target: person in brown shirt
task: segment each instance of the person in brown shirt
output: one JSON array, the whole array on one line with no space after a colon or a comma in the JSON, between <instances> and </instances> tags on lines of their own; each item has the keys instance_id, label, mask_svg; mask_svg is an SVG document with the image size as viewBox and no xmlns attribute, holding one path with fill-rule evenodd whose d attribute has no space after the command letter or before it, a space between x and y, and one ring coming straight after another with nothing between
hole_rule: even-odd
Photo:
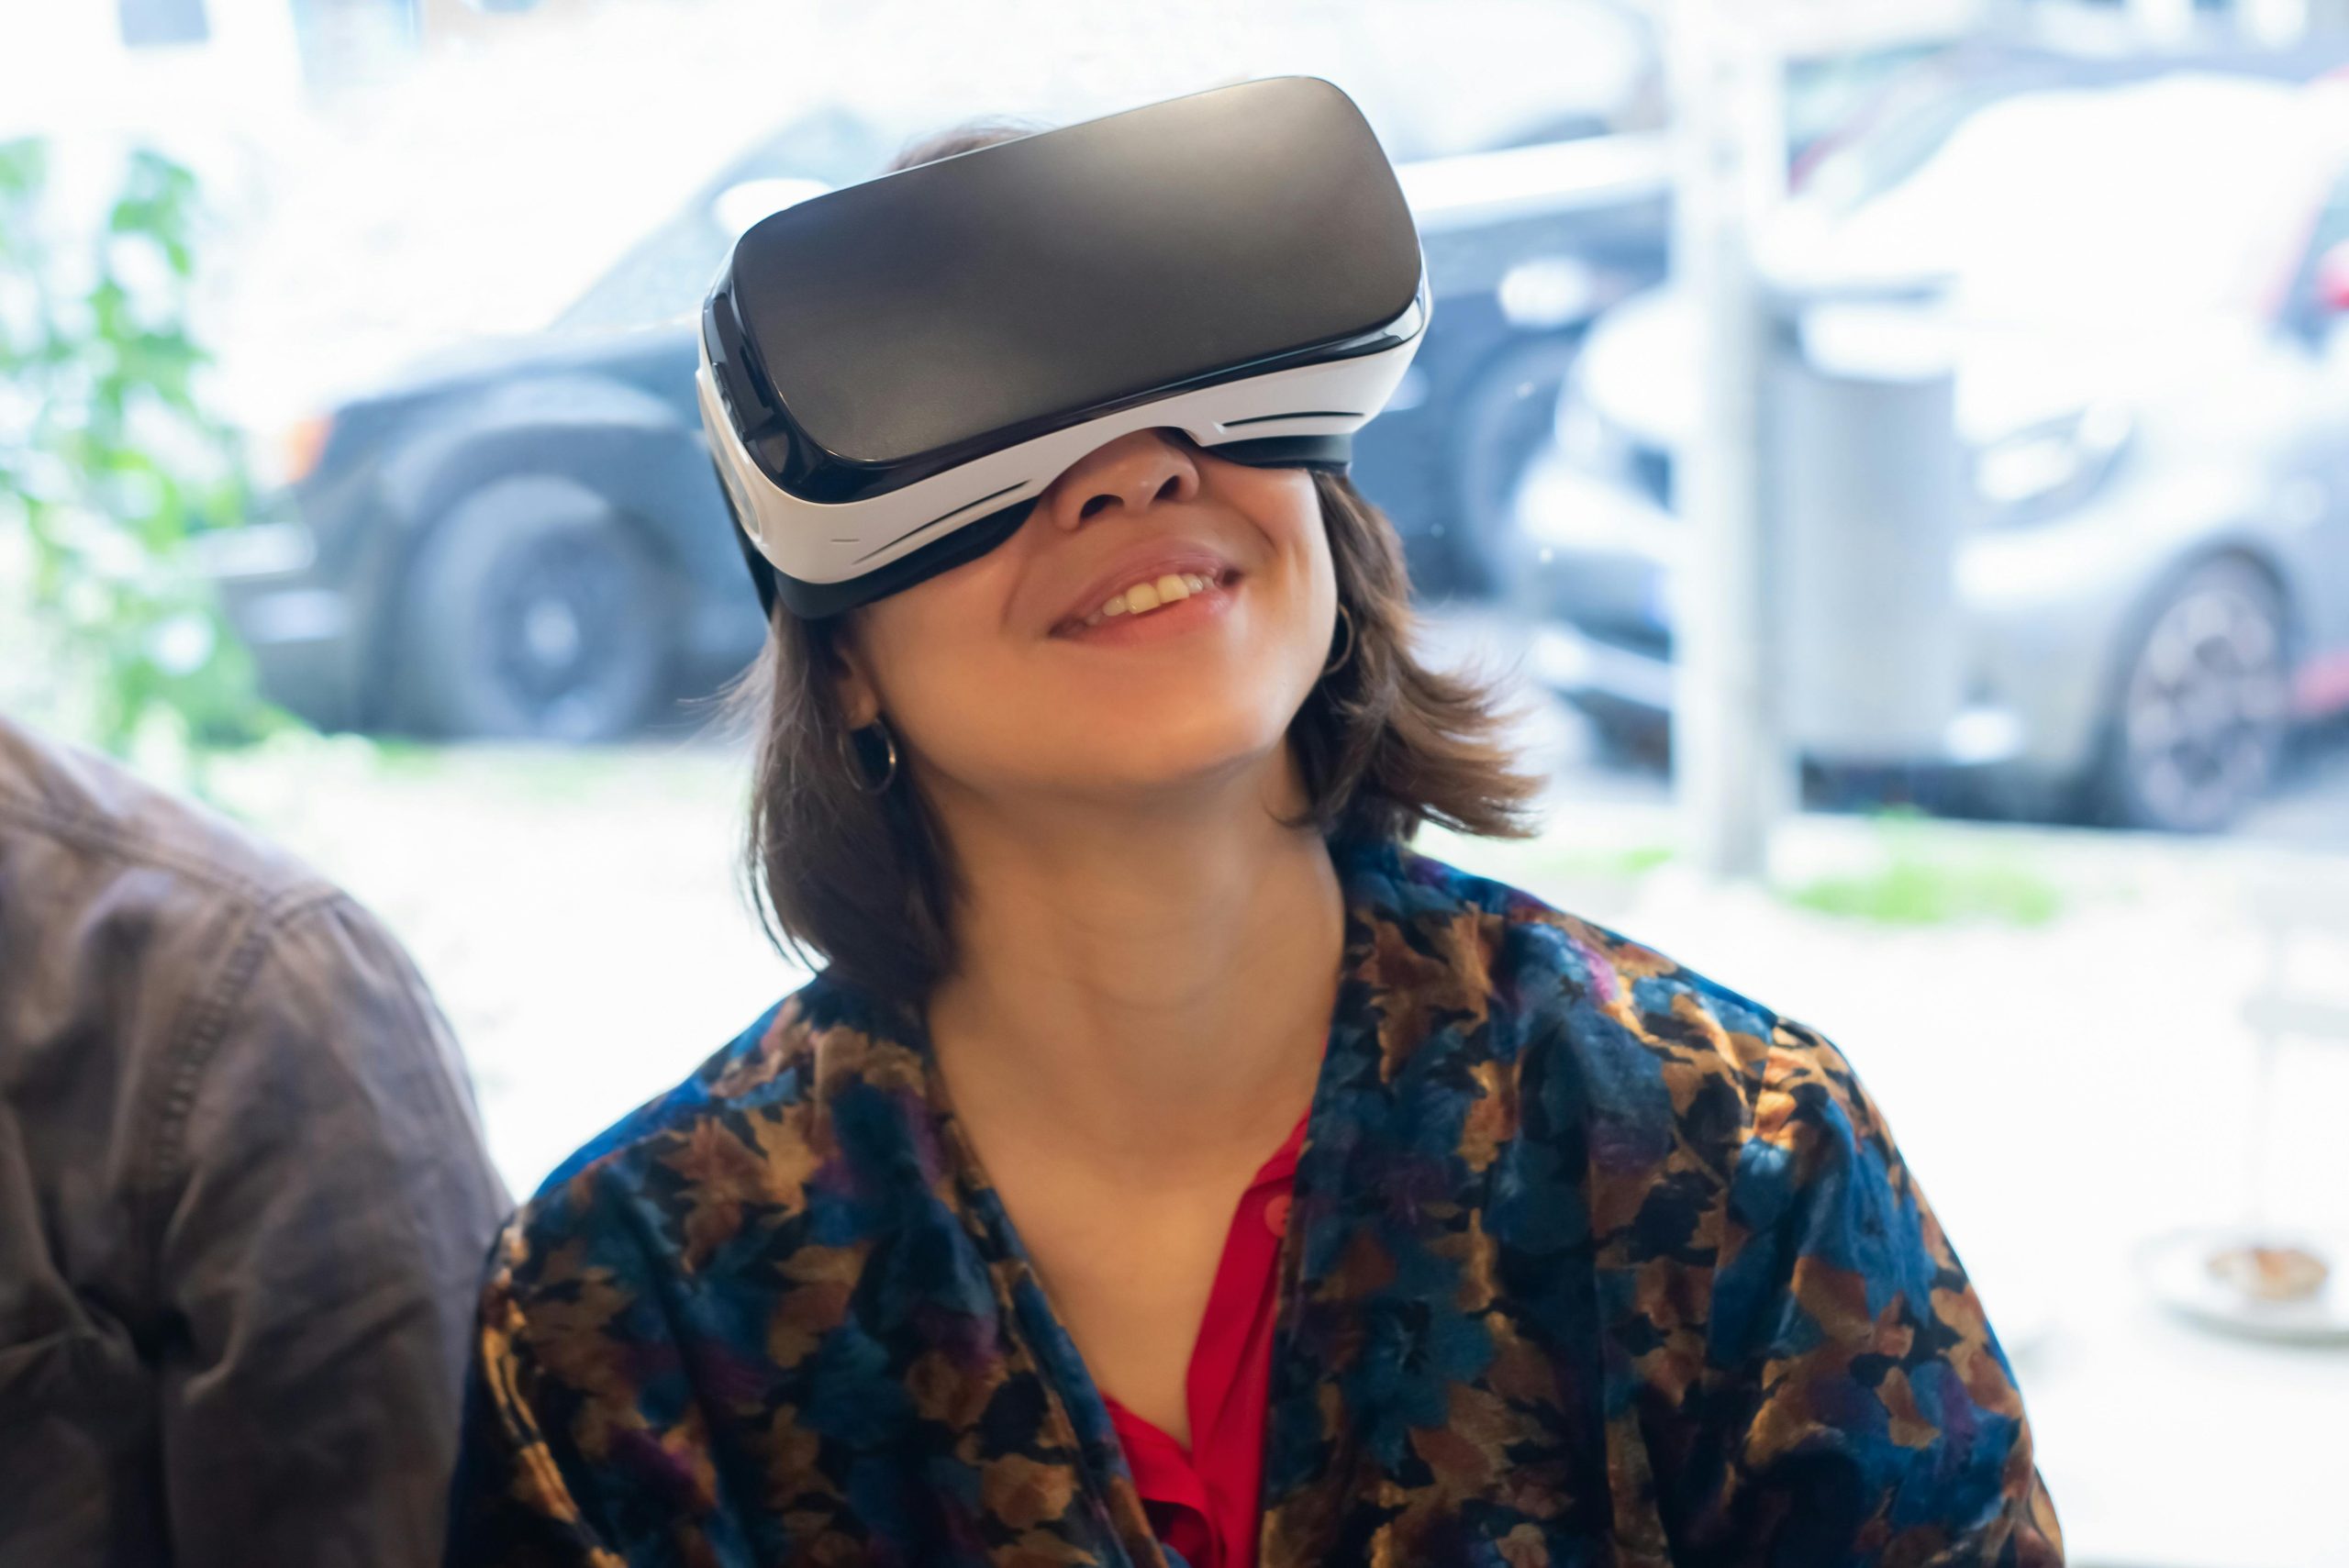
<instances>
[{"instance_id":1,"label":"person in brown shirt","mask_svg":"<svg viewBox=\"0 0 2349 1568\"><path fill-rule=\"evenodd\" d=\"M173 799L98 757L44 740L0 716L0 1563L14 1568L403 1565L437 1562L468 1330L482 1260L509 1200L486 1155L462 1062L443 1017L401 947L365 909L302 864L206 809Z\"/></svg>"}]
</instances>

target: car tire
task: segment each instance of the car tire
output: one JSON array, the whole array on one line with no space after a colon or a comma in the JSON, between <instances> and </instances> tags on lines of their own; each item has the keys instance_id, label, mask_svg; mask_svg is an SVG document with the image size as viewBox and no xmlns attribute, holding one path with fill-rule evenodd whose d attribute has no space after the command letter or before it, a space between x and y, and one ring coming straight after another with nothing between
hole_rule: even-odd
<instances>
[{"instance_id":1,"label":"car tire","mask_svg":"<svg viewBox=\"0 0 2349 1568\"><path fill-rule=\"evenodd\" d=\"M1482 366L1456 401L1450 439L1452 485L1451 556L1457 582L1468 591L1495 595L1516 574L1512 503L1520 478L1553 430L1558 396L1582 345L1581 333L1548 335L1513 345Z\"/></svg>"},{"instance_id":2,"label":"car tire","mask_svg":"<svg viewBox=\"0 0 2349 1568\"><path fill-rule=\"evenodd\" d=\"M2288 736L2291 657L2286 604L2271 577L2244 561L2224 556L2206 562L2187 573L2140 622L2117 673L2100 725L2096 761L2087 774L2080 801L2081 818L2094 825L2186 833L2221 831L2266 793L2282 760Z\"/></svg>"},{"instance_id":3,"label":"car tire","mask_svg":"<svg viewBox=\"0 0 2349 1568\"><path fill-rule=\"evenodd\" d=\"M667 686L674 640L673 593L662 567L633 527L597 498L567 484L525 482L492 485L451 510L429 533L414 559L398 610L396 707L403 728L447 739L507 739L588 744L618 739L641 727Z\"/></svg>"}]
</instances>

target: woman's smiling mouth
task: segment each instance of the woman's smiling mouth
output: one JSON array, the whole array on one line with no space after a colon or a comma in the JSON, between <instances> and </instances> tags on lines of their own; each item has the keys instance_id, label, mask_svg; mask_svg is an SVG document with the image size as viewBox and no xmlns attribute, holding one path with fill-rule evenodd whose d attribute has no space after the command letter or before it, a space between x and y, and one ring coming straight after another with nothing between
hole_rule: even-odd
<instances>
[{"instance_id":1,"label":"woman's smiling mouth","mask_svg":"<svg viewBox=\"0 0 2349 1568\"><path fill-rule=\"evenodd\" d=\"M1089 627L1100 625L1103 620L1125 615L1141 616L1208 590L1216 584L1208 576L1197 573L1164 573L1152 581L1140 582L1114 595L1085 617L1083 624Z\"/></svg>"},{"instance_id":2,"label":"woman's smiling mouth","mask_svg":"<svg viewBox=\"0 0 2349 1568\"><path fill-rule=\"evenodd\" d=\"M1186 623L1226 607L1242 574L1236 568L1187 550L1180 560L1143 560L1104 574L1052 630L1054 637L1097 637L1169 618Z\"/></svg>"}]
</instances>

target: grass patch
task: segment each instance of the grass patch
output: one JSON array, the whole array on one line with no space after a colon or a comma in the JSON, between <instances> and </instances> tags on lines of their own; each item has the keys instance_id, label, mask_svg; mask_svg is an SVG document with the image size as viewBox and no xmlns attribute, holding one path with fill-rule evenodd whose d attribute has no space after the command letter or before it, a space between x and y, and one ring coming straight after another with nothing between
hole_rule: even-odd
<instances>
[{"instance_id":1,"label":"grass patch","mask_svg":"<svg viewBox=\"0 0 2349 1568\"><path fill-rule=\"evenodd\" d=\"M1669 845L1651 844L1620 849L1599 850L1560 850L1539 859L1539 869L1561 876L1589 879L1632 880L1675 860L1678 851Z\"/></svg>"},{"instance_id":2,"label":"grass patch","mask_svg":"<svg viewBox=\"0 0 2349 1568\"><path fill-rule=\"evenodd\" d=\"M1887 846L1885 863L1865 873L1824 876L1772 889L1784 903L1834 916L1891 925L1927 926L1966 921L1987 921L2023 927L2046 925L2061 913L2065 900L2054 884L2009 860L1959 861L1930 852L1922 844L1923 819L1907 812L1887 812L1878 819Z\"/></svg>"},{"instance_id":3,"label":"grass patch","mask_svg":"<svg viewBox=\"0 0 2349 1568\"><path fill-rule=\"evenodd\" d=\"M407 737L369 737L366 742L373 753L373 770L378 776L393 779L413 779L437 776L445 771L447 754L443 749Z\"/></svg>"},{"instance_id":4,"label":"grass patch","mask_svg":"<svg viewBox=\"0 0 2349 1568\"><path fill-rule=\"evenodd\" d=\"M1429 827L1414 841L1418 851L1466 871L1522 886L1564 883L1603 883L1633 881L1675 859L1679 851L1669 844L1651 843L1629 845L1579 844L1545 839L1517 840L1475 838Z\"/></svg>"}]
</instances>

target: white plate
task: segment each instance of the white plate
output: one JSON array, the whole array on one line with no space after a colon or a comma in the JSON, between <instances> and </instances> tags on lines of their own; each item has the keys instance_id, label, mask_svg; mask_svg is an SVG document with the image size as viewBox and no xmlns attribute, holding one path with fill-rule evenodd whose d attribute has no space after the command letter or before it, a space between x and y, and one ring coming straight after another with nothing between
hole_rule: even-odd
<instances>
[{"instance_id":1,"label":"white plate","mask_svg":"<svg viewBox=\"0 0 2349 1568\"><path fill-rule=\"evenodd\" d=\"M2256 1232L2245 1226L2186 1229L2150 1240L2137 1249L2133 1258L2142 1281L2165 1306L2203 1326L2224 1332L2266 1340L2309 1344L2349 1343L2349 1240L2280 1229ZM2266 1301L2251 1296L2210 1272L2208 1261L2221 1251L2254 1244L2299 1247L2317 1254L2332 1266L2327 1279L2315 1296L2292 1301Z\"/></svg>"}]
</instances>

